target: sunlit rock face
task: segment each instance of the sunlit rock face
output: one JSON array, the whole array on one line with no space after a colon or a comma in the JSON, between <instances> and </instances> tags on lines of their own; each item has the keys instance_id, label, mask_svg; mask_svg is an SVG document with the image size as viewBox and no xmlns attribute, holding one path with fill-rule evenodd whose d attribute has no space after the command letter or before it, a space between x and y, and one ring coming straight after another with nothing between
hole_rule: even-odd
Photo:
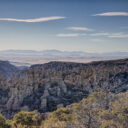
<instances>
[{"instance_id":1,"label":"sunlit rock face","mask_svg":"<svg viewBox=\"0 0 128 128\"><path fill-rule=\"evenodd\" d=\"M124 92L124 91L128 90L128 59L124 59L126 60L105 61L101 62L95 62L87 64L74 63L60 62L51 62L46 64L38 65L34 65L27 69L20 70L13 74L13 76L9 77L5 84L8 87L5 90L7 96L3 101L5 105L6 106L4 110L1 109L2 113L7 117L9 118L13 116L16 112L23 110L31 111L34 110L38 110L38 112L42 113L46 112L50 112L57 109L59 107L66 106L76 102L79 102L82 98L86 97L91 93L95 91L110 91L114 93Z\"/></svg>"}]
</instances>

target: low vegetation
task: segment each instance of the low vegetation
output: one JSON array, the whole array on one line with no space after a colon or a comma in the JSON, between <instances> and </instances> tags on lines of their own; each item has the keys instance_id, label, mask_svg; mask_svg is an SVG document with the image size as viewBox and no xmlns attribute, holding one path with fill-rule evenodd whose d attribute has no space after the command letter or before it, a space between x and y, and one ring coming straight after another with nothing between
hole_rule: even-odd
<instances>
[{"instance_id":1,"label":"low vegetation","mask_svg":"<svg viewBox=\"0 0 128 128\"><path fill-rule=\"evenodd\" d=\"M94 93L89 95L88 98L82 100L81 102L70 105L65 108L59 108L55 111L49 114L47 118L43 119L41 118L41 114L38 114L36 111L30 112L23 111L16 114L15 115L12 120L8 121L0 113L0 128L128 128L128 92L116 94L111 93L95 92Z\"/></svg>"},{"instance_id":2,"label":"low vegetation","mask_svg":"<svg viewBox=\"0 0 128 128\"><path fill-rule=\"evenodd\" d=\"M8 123L9 121L5 119L5 118L1 113L0 116L0 128L11 128L11 125Z\"/></svg>"}]
</instances>

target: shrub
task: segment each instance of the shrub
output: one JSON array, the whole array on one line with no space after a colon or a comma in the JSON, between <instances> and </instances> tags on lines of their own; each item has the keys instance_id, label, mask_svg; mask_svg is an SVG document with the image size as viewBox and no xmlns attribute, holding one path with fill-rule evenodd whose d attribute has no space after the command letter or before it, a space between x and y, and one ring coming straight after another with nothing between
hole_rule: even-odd
<instances>
[{"instance_id":1,"label":"shrub","mask_svg":"<svg viewBox=\"0 0 128 128\"><path fill-rule=\"evenodd\" d=\"M0 113L0 128L10 128L11 127L6 121L5 117Z\"/></svg>"},{"instance_id":2,"label":"shrub","mask_svg":"<svg viewBox=\"0 0 128 128\"><path fill-rule=\"evenodd\" d=\"M32 125L34 127L39 125L39 118L38 114L34 113L36 112L30 112L22 111L16 114L15 115L13 119L13 127L17 127L15 128L19 127L18 128L22 127L23 128L23 127L26 128L32 128Z\"/></svg>"}]
</instances>

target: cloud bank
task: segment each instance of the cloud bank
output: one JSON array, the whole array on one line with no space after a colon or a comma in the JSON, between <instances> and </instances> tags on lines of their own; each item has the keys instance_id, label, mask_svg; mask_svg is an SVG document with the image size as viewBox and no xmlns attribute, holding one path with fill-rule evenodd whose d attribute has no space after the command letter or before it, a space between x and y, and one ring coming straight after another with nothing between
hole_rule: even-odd
<instances>
[{"instance_id":1,"label":"cloud bank","mask_svg":"<svg viewBox=\"0 0 128 128\"><path fill-rule=\"evenodd\" d=\"M101 13L93 15L94 16L128 16L128 12L108 12L104 13Z\"/></svg>"},{"instance_id":2,"label":"cloud bank","mask_svg":"<svg viewBox=\"0 0 128 128\"><path fill-rule=\"evenodd\" d=\"M21 19L7 18L0 18L0 21L7 21L20 22L32 23L43 22L57 20L64 19L67 17L56 16L52 16L54 17L44 17L33 19Z\"/></svg>"},{"instance_id":3,"label":"cloud bank","mask_svg":"<svg viewBox=\"0 0 128 128\"><path fill-rule=\"evenodd\" d=\"M93 31L93 29L91 29L84 27L71 27L67 28L67 29L75 31Z\"/></svg>"}]
</instances>

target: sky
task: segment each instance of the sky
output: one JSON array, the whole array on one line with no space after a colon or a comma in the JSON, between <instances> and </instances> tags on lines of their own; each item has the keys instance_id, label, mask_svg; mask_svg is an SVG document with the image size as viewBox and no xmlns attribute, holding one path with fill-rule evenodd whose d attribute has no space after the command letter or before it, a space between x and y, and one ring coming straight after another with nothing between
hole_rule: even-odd
<instances>
[{"instance_id":1,"label":"sky","mask_svg":"<svg viewBox=\"0 0 128 128\"><path fill-rule=\"evenodd\" d=\"M55 49L65 51L74 51L97 52L107 52L124 51L128 51L128 0L0 0L0 50L14 49L25 50L40 50Z\"/></svg>"}]
</instances>

